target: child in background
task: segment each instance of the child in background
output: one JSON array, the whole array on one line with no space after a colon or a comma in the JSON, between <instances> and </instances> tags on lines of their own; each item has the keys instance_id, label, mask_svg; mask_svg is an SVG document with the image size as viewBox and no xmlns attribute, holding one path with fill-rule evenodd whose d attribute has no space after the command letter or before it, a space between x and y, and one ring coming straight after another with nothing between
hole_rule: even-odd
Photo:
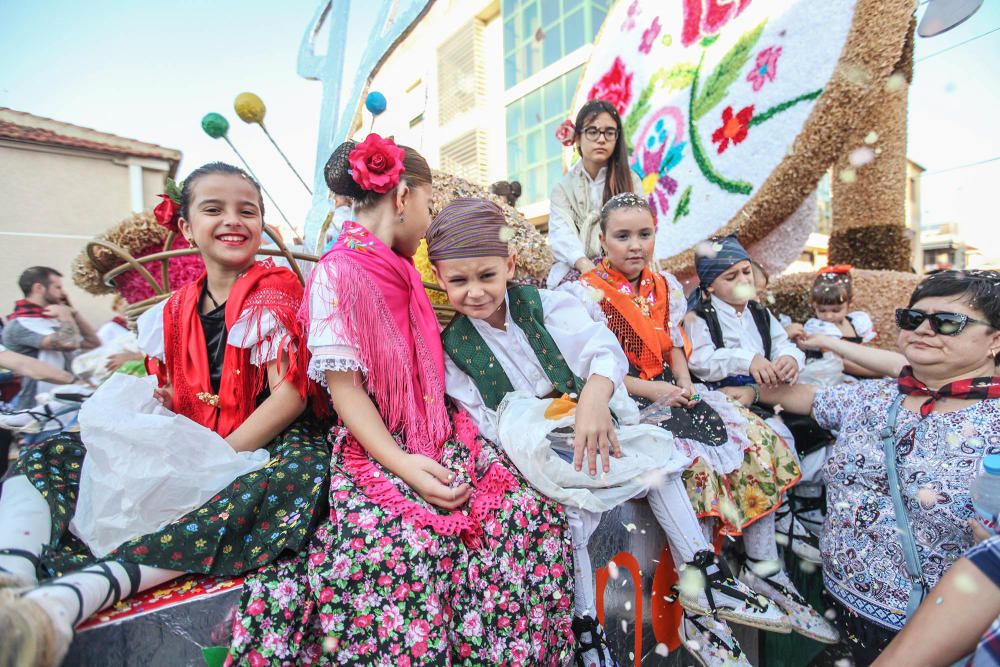
<instances>
[{"instance_id":1,"label":"child in background","mask_svg":"<svg viewBox=\"0 0 1000 667\"><path fill-rule=\"evenodd\" d=\"M826 266L818 272L812 286L810 296L816 317L807 320L803 330L807 334L822 334L852 342L864 344L874 341L878 337L871 318L865 311L851 311L853 296L853 288L849 265ZM851 376L862 377L879 377L878 373L847 359L843 359L843 372ZM838 358L831 352L827 351L820 353L806 352L807 359ZM818 384L832 384L827 381ZM810 364L807 360L807 371Z\"/></svg>"},{"instance_id":2,"label":"child in background","mask_svg":"<svg viewBox=\"0 0 1000 667\"><path fill-rule=\"evenodd\" d=\"M657 521L666 533L678 569L697 568L705 587L697 593L682 586L679 602L707 624L707 614L761 628L788 631L782 615L741 582L727 576L717 564L690 505L679 475L692 461L667 432L655 426L637 425L639 411L621 384L629 365L613 334L570 294L507 284L514 274L514 260L503 237L504 217L494 204L480 199L458 199L443 209L427 232L428 253L440 283L459 314L443 333L447 371L447 392L467 410L484 434L500 443L535 487L566 504L573 540L576 587L574 630L577 640L576 665L615 665L595 616L594 579L586 546L603 513L634 497L646 496ZM560 446L559 441L568 432L574 447ZM624 424L616 428L611 410Z\"/></svg>"},{"instance_id":3,"label":"child in background","mask_svg":"<svg viewBox=\"0 0 1000 667\"><path fill-rule=\"evenodd\" d=\"M689 394L675 401L679 388L692 387L680 324L687 308L678 281L670 274L655 274L648 268L655 247L655 223L647 201L630 193L613 197L603 208L600 222L603 260L595 270L582 276L585 283L600 291L600 305L609 327L621 342L631 366L625 385L637 400L655 400L677 406L663 426L690 443L699 460L684 476L695 511L711 525L722 506L723 533L742 536L748 560L757 563L746 581L756 590L769 596L787 613L792 629L820 641L837 642L837 631L805 603L784 574L777 565L774 513L781 501L782 491L797 482L798 472L793 451L760 418L701 385L694 385L699 400L692 403ZM729 442L713 443L710 418L702 413L710 406L723 420ZM685 617L684 632L689 639L695 634L690 617Z\"/></svg>"}]
</instances>

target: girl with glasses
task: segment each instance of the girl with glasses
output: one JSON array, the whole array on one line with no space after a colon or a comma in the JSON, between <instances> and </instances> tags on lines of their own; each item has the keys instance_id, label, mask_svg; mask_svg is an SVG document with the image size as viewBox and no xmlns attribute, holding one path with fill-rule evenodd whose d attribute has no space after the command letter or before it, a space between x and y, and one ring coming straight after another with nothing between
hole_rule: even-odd
<instances>
[{"instance_id":1,"label":"girl with glasses","mask_svg":"<svg viewBox=\"0 0 1000 667\"><path fill-rule=\"evenodd\" d=\"M917 606L957 558L973 545L970 483L985 455L1000 453L1000 377L996 369L1000 343L1000 271L947 271L927 277L914 291L907 307L896 311L901 356L816 334L802 340L807 346L821 346L895 377L821 389L804 384L778 389L762 398L794 413L812 413L821 426L839 433L823 472L828 486L828 512L821 542L824 582L857 665L869 665L905 624Z\"/></svg>"},{"instance_id":2,"label":"girl with glasses","mask_svg":"<svg viewBox=\"0 0 1000 667\"><path fill-rule=\"evenodd\" d=\"M549 240L556 262L549 275L548 284L550 288L595 268L594 259L600 255L598 218L602 207L612 196L626 192L642 193L640 178L629 169L627 145L623 135L621 118L614 104L596 98L583 105L577 115L574 127L573 144L581 158L555 186L550 195Z\"/></svg>"}]
</instances>

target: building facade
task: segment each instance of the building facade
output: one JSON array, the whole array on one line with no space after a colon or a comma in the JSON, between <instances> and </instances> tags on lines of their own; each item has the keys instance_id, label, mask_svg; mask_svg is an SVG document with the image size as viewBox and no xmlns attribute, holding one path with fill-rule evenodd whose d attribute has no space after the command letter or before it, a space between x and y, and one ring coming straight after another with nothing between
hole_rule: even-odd
<instances>
[{"instance_id":1,"label":"building facade","mask_svg":"<svg viewBox=\"0 0 1000 667\"><path fill-rule=\"evenodd\" d=\"M151 209L158 203L167 177L175 174L181 155L179 151L0 107L0 236L0 307L10 308L21 295L16 282L22 270L35 265L49 266L64 274L64 283L72 303L96 326L111 318L110 298L92 296L76 288L70 277L71 263L90 239L111 227L131 213Z\"/></svg>"}]
</instances>

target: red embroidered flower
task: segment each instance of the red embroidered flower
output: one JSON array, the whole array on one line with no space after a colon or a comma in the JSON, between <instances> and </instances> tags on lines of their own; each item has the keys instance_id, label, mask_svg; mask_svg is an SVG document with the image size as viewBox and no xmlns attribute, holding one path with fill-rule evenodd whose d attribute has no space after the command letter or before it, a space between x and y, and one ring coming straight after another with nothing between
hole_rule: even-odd
<instances>
[{"instance_id":1,"label":"red embroidered flower","mask_svg":"<svg viewBox=\"0 0 1000 667\"><path fill-rule=\"evenodd\" d=\"M377 134L372 133L352 150L348 158L353 180L366 190L384 194L397 186L404 171L403 159L405 154L391 139L384 139Z\"/></svg>"},{"instance_id":2,"label":"red embroidered flower","mask_svg":"<svg viewBox=\"0 0 1000 667\"><path fill-rule=\"evenodd\" d=\"M688 47L703 37L716 35L720 32L724 25L743 12L752 0L684 0L684 15L681 40L684 47Z\"/></svg>"},{"instance_id":3,"label":"red embroidered flower","mask_svg":"<svg viewBox=\"0 0 1000 667\"><path fill-rule=\"evenodd\" d=\"M632 84L633 74L626 71L624 63L620 57L616 57L611 67L594 85L588 93L588 100L597 99L602 99L612 104L621 116L624 112L631 100L632 94Z\"/></svg>"},{"instance_id":4,"label":"red embroidered flower","mask_svg":"<svg viewBox=\"0 0 1000 667\"><path fill-rule=\"evenodd\" d=\"M558 127L555 133L556 139L564 146L569 147L574 145L575 139L575 126L572 120L567 119Z\"/></svg>"},{"instance_id":5,"label":"red embroidered flower","mask_svg":"<svg viewBox=\"0 0 1000 667\"><path fill-rule=\"evenodd\" d=\"M742 109L734 115L732 106L727 106L722 113L722 125L712 135L712 141L719 144L717 151L720 155L728 148L730 141L734 144L741 143L747 136L749 123L753 116L753 105Z\"/></svg>"},{"instance_id":6,"label":"red embroidered flower","mask_svg":"<svg viewBox=\"0 0 1000 667\"><path fill-rule=\"evenodd\" d=\"M179 207L168 194L160 194L159 196L162 200L153 210L154 216L157 222L162 226L175 233L179 231L178 222Z\"/></svg>"}]
</instances>

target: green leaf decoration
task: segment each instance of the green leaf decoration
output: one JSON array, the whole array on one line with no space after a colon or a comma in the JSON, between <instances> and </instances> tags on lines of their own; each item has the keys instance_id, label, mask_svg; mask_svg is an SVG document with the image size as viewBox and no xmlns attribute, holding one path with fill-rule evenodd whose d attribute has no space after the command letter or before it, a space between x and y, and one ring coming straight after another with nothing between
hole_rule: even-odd
<instances>
[{"instance_id":1,"label":"green leaf decoration","mask_svg":"<svg viewBox=\"0 0 1000 667\"><path fill-rule=\"evenodd\" d=\"M688 121L689 140L693 157L699 169L708 181L718 186L725 191L735 194L750 194L753 189L752 184L745 181L731 180L718 173L711 163L701 142L697 127L694 121L694 114L693 109L695 102L694 92L698 86L698 71L696 70L692 88Z\"/></svg>"},{"instance_id":2,"label":"green leaf decoration","mask_svg":"<svg viewBox=\"0 0 1000 667\"><path fill-rule=\"evenodd\" d=\"M751 51L758 41L766 24L766 20L760 23L757 27L743 35L717 65L710 75L705 80L704 85L692 108L693 119L697 120L701 118L724 99L731 84L738 79L743 68L749 60ZM696 90L692 89L692 95L697 94Z\"/></svg>"},{"instance_id":3,"label":"green leaf decoration","mask_svg":"<svg viewBox=\"0 0 1000 667\"><path fill-rule=\"evenodd\" d=\"M697 66L693 64L677 64L668 71L662 68L654 73L646 87L641 92L623 124L623 131L627 139L629 149L632 150L631 139L638 127L639 122L649 112L651 99L656 90L660 88L665 88L670 91L677 90L692 85Z\"/></svg>"},{"instance_id":4,"label":"green leaf decoration","mask_svg":"<svg viewBox=\"0 0 1000 667\"><path fill-rule=\"evenodd\" d=\"M202 650L202 655L207 667L222 667L228 654L228 646L222 646L218 647L204 647Z\"/></svg>"},{"instance_id":5,"label":"green leaf decoration","mask_svg":"<svg viewBox=\"0 0 1000 667\"><path fill-rule=\"evenodd\" d=\"M672 222L675 224L682 218L688 216L690 213L690 204L692 197L692 187L690 184L683 192L676 207Z\"/></svg>"},{"instance_id":6,"label":"green leaf decoration","mask_svg":"<svg viewBox=\"0 0 1000 667\"><path fill-rule=\"evenodd\" d=\"M165 194L167 194L173 202L179 205L181 201L181 193L183 185L183 181L179 183L168 177L165 187Z\"/></svg>"},{"instance_id":7,"label":"green leaf decoration","mask_svg":"<svg viewBox=\"0 0 1000 667\"><path fill-rule=\"evenodd\" d=\"M774 106L758 114L755 114L752 119L747 123L748 127L753 127L760 124L789 109L802 102L812 100L818 98L822 93L822 89L818 89Z\"/></svg>"},{"instance_id":8,"label":"green leaf decoration","mask_svg":"<svg viewBox=\"0 0 1000 667\"><path fill-rule=\"evenodd\" d=\"M708 47L715 43L719 39L719 35L710 36L703 38L700 42L701 47Z\"/></svg>"}]
</instances>

